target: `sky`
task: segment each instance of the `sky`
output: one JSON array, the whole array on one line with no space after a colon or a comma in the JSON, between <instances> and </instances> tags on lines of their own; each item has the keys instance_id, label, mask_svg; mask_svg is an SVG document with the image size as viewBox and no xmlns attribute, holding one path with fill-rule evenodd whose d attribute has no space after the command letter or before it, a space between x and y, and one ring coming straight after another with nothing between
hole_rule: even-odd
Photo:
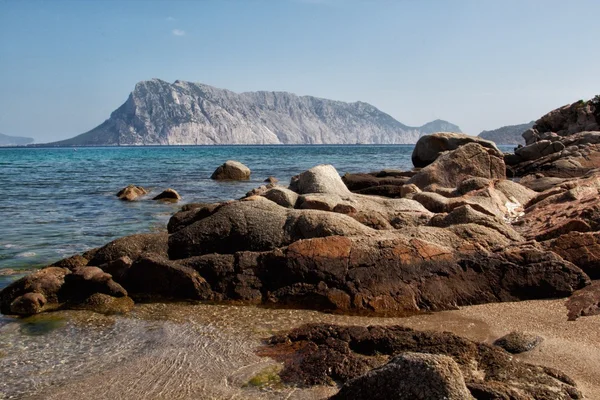
<instances>
[{"instance_id":1,"label":"sky","mask_svg":"<svg viewBox=\"0 0 600 400\"><path fill-rule=\"evenodd\" d=\"M600 54L598 50L600 1L594 0L438 0L198 0L148 1L138 0L36 1L0 0L0 133L34 137L38 143L69 138L92 129L110 116L125 100L138 81L157 78L172 82L178 79L202 83L239 92L262 90L289 92L351 102L362 101L370 103L407 125L418 126L438 118L458 124L465 133L476 135L483 130L535 120L552 109L600 93Z\"/></svg>"}]
</instances>

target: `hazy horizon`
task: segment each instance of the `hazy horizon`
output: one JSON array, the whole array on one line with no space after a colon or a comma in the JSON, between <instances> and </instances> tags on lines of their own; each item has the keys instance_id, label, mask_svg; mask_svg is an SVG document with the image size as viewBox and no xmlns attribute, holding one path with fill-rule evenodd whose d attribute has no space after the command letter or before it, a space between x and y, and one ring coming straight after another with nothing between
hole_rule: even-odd
<instances>
[{"instance_id":1,"label":"hazy horizon","mask_svg":"<svg viewBox=\"0 0 600 400\"><path fill-rule=\"evenodd\" d=\"M0 132L7 135L33 137L38 144L70 138L96 127L127 99L136 82L153 78L198 82L238 92L257 91L282 91L348 102L363 101L371 104L408 126L419 126L439 118L457 125L466 133L476 135L485 130L529 122L555 108L600 93L600 78L593 70L600 57L594 50L599 31L595 20L600 11L600 3L590 0L568 3L551 0L488 2L465 0L450 2L428 0L417 2L317 0L243 1L124 1L120 2L30 1L0 0L0 98Z\"/></svg>"}]
</instances>

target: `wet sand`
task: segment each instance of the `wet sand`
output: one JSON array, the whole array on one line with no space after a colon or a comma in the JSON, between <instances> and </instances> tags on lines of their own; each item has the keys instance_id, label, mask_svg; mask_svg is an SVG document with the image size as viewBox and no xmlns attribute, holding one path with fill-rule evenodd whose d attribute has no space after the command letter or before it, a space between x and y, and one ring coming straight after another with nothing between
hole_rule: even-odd
<instances>
[{"instance_id":1,"label":"wet sand","mask_svg":"<svg viewBox=\"0 0 600 400\"><path fill-rule=\"evenodd\" d=\"M0 326L0 370L4 378L0 386L0 398L56 399L89 397L99 399L319 399L335 393L338 389L330 387L299 389L276 384L261 388L247 384L252 377L279 365L271 359L258 357L255 352L261 341L277 331L288 329L310 322L365 325L376 324L398 324L418 329L445 330L476 340L490 342L512 330L533 332L544 337L544 342L531 352L516 357L527 362L558 368L572 377L588 399L600 399L600 316L583 318L573 322L567 322L563 300L492 304L468 307L459 310L401 318L378 318L339 316L303 310L276 310L251 307L178 304L160 304L138 305L130 315L125 317L108 317L86 312L66 311L38 317L38 321L60 319L59 323L49 332L41 335L26 333L23 321L5 319Z\"/></svg>"}]
</instances>

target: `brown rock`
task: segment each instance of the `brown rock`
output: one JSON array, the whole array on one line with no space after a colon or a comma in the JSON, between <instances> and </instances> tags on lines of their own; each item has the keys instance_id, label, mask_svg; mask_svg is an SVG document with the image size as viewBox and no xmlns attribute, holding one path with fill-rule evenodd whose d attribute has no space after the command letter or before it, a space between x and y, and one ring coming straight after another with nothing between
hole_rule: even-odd
<instances>
[{"instance_id":1,"label":"brown rock","mask_svg":"<svg viewBox=\"0 0 600 400\"><path fill-rule=\"evenodd\" d=\"M147 190L140 186L133 185L129 185L119 191L116 195L120 200L127 201L134 201L139 197L144 195L148 193Z\"/></svg>"},{"instance_id":2,"label":"brown rock","mask_svg":"<svg viewBox=\"0 0 600 400\"><path fill-rule=\"evenodd\" d=\"M383 366L370 371L345 383L337 394L329 398L340 400L344 399L363 400L386 400L390 399L407 400L421 399L436 400L474 400L466 386L463 376L457 363L450 356L407 352L400 354Z\"/></svg>"},{"instance_id":3,"label":"brown rock","mask_svg":"<svg viewBox=\"0 0 600 400\"><path fill-rule=\"evenodd\" d=\"M596 315L600 314L600 281L595 281L588 286L573 293L566 302L566 306L568 311L568 319L571 321L576 320L578 317Z\"/></svg>"},{"instance_id":4,"label":"brown rock","mask_svg":"<svg viewBox=\"0 0 600 400\"><path fill-rule=\"evenodd\" d=\"M170 188L168 188L152 199L155 200L177 201L181 199L181 196L174 189Z\"/></svg>"},{"instance_id":5,"label":"brown rock","mask_svg":"<svg viewBox=\"0 0 600 400\"><path fill-rule=\"evenodd\" d=\"M529 333L514 331L494 341L494 345L498 346L511 353L518 354L525 352L530 351L539 345L543 340L543 338L537 335Z\"/></svg>"},{"instance_id":6,"label":"brown rock","mask_svg":"<svg viewBox=\"0 0 600 400\"><path fill-rule=\"evenodd\" d=\"M560 236L557 238L543 243L543 246L556 253L566 260L571 262L579 267L593 279L600 279L600 232L590 232L584 233L573 231Z\"/></svg>"},{"instance_id":7,"label":"brown rock","mask_svg":"<svg viewBox=\"0 0 600 400\"><path fill-rule=\"evenodd\" d=\"M333 384L345 384L334 399L355 398L398 398L433 399L454 398L436 396L472 396L478 399L578 399L582 398L573 381L561 372L521 362L500 348L483 343L479 343L445 332L417 331L399 326L340 326L324 324L309 324L270 338L267 346L258 353L285 363L280 375L284 382L304 385ZM366 372L387 362L387 357L400 356L401 371L389 366L376 371ZM470 394L464 393L461 376ZM407 352L420 354L406 357ZM402 387L405 392L397 393L398 387ZM410 393L413 397L399 397Z\"/></svg>"},{"instance_id":8,"label":"brown rock","mask_svg":"<svg viewBox=\"0 0 600 400\"><path fill-rule=\"evenodd\" d=\"M409 180L409 183L415 184L422 189L433 184L444 187L453 188L457 187L460 182L472 177L481 177L491 179L506 179L506 168L504 163L503 156L498 150L484 147L476 143L468 143L455 150L442 154L431 164L424 168Z\"/></svg>"},{"instance_id":9,"label":"brown rock","mask_svg":"<svg viewBox=\"0 0 600 400\"><path fill-rule=\"evenodd\" d=\"M152 253L166 256L168 248L167 242L169 235L166 233L152 233L150 234L137 234L124 237L117 239L98 249L88 264L98 266L126 256L134 261L143 253Z\"/></svg>"}]
</instances>

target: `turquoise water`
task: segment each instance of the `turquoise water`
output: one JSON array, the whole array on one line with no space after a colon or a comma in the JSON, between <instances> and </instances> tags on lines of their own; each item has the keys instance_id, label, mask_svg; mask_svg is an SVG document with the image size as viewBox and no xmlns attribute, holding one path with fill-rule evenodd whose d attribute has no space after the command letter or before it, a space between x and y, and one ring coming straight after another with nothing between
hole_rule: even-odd
<instances>
[{"instance_id":1,"label":"turquoise water","mask_svg":"<svg viewBox=\"0 0 600 400\"><path fill-rule=\"evenodd\" d=\"M373 171L387 168L410 169L413 145L368 145L338 146L224 146L168 147L68 148L0 148L0 288L15 278L14 270L25 270L49 264L67 256L100 246L118 237L129 234L165 229L169 217L183 204L190 202L212 202L238 198L253 188L261 185L267 176L275 176L284 184L289 183L290 177L319 164L326 163L334 165L340 173ZM252 169L252 179L247 182L217 182L209 179L214 169L228 159L239 160ZM119 201L114 194L129 183L151 188L151 193L142 200L130 203ZM152 197L168 187L175 188L184 199L178 204L168 204L152 201Z\"/></svg>"},{"instance_id":2,"label":"turquoise water","mask_svg":"<svg viewBox=\"0 0 600 400\"><path fill-rule=\"evenodd\" d=\"M265 178L275 175L284 185L289 182L290 177L318 164L332 163L340 173L379 170L385 168L409 169L412 146L360 146L230 146L208 147L147 147L55 149L0 148L0 220L2 224L0 236L0 269L27 269L48 264L70 255L98 246L123 235L160 229L164 229L170 215L186 202L211 202L239 198L254 187L260 186ZM237 159L252 169L252 179L248 182L215 182L209 178L215 168L228 159ZM131 203L119 201L115 196L116 191L129 184L141 185L153 190L144 200ZM184 200L176 205L151 201L152 196L169 187L175 188ZM14 275L4 275L0 274L0 287L14 279Z\"/></svg>"}]
</instances>

